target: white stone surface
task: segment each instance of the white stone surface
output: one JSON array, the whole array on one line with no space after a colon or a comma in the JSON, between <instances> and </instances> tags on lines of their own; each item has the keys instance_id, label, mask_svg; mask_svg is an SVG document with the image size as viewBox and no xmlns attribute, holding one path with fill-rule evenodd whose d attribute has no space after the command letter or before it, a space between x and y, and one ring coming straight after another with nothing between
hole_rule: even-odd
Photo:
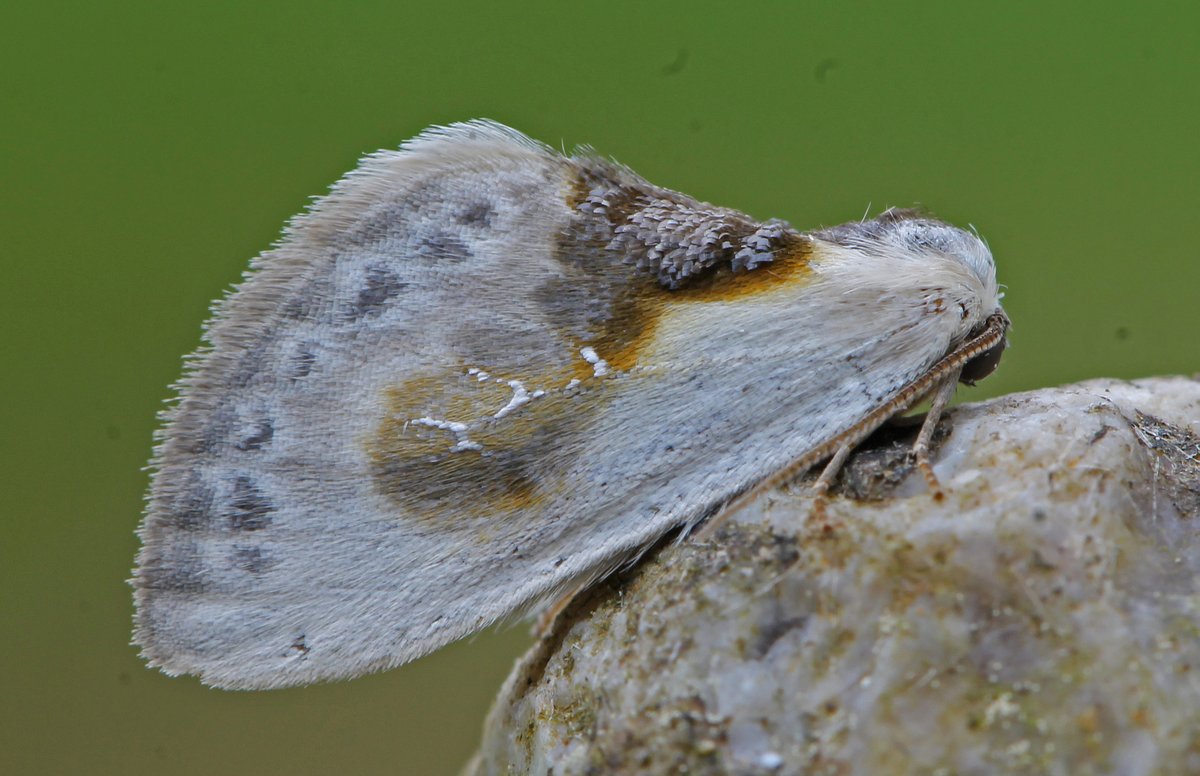
<instances>
[{"instance_id":1,"label":"white stone surface","mask_svg":"<svg viewBox=\"0 0 1200 776\"><path fill-rule=\"evenodd\" d=\"M935 451L935 468L947 495L935 502L905 451L915 428L875 437L852 458L823 523L810 520L804 484L767 495L725 523L711 540L688 539L648 555L643 563L576 598L514 672L492 712L474 768L475 773L758 774L1200 774L1200 379L1162 378L1129 382L1103 380L1015 395L955 409Z\"/></svg>"}]
</instances>

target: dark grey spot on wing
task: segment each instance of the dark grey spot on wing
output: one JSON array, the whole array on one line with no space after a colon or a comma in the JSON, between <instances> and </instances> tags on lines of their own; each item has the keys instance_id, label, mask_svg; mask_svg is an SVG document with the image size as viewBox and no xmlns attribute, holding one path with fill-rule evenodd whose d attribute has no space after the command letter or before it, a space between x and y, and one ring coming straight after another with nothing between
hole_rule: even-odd
<instances>
[{"instance_id":1,"label":"dark grey spot on wing","mask_svg":"<svg viewBox=\"0 0 1200 776\"><path fill-rule=\"evenodd\" d=\"M310 307L306 298L302 295L297 295L286 302L283 308L283 314L286 318L294 320L303 320L310 316Z\"/></svg>"},{"instance_id":2,"label":"dark grey spot on wing","mask_svg":"<svg viewBox=\"0 0 1200 776\"><path fill-rule=\"evenodd\" d=\"M311 344L306 343L297 349L290 359L290 376L292 380L297 380L307 376L311 373L314 364L316 360L316 356L312 349Z\"/></svg>"},{"instance_id":3,"label":"dark grey spot on wing","mask_svg":"<svg viewBox=\"0 0 1200 776\"><path fill-rule=\"evenodd\" d=\"M230 387L235 390L248 388L256 384L261 383L264 378L270 376L263 367L266 362L265 354L267 349L267 342L259 341L245 351L238 360L237 367L232 373L229 383Z\"/></svg>"},{"instance_id":4,"label":"dark grey spot on wing","mask_svg":"<svg viewBox=\"0 0 1200 776\"><path fill-rule=\"evenodd\" d=\"M549 277L532 290L532 297L558 330L582 342L611 341L620 346L643 332L645 323L637 314L638 295L626 272L611 263L593 272L565 266L562 274ZM586 253L581 251L577 257L582 261L591 256L598 256L600 252Z\"/></svg>"},{"instance_id":5,"label":"dark grey spot on wing","mask_svg":"<svg viewBox=\"0 0 1200 776\"><path fill-rule=\"evenodd\" d=\"M241 476L236 479L226 514L230 529L237 531L258 531L271 525L274 507L248 476Z\"/></svg>"},{"instance_id":6,"label":"dark grey spot on wing","mask_svg":"<svg viewBox=\"0 0 1200 776\"><path fill-rule=\"evenodd\" d=\"M365 284L360 290L357 298L352 307L350 317L356 319L377 315L382 311L387 303L405 289L408 284L399 280L393 272L383 267L372 267L367 270L367 276Z\"/></svg>"},{"instance_id":7,"label":"dark grey spot on wing","mask_svg":"<svg viewBox=\"0 0 1200 776\"><path fill-rule=\"evenodd\" d=\"M186 435L180 437L179 442L188 455L197 457L211 454L225 445L234 422L234 414L232 406L225 400L210 409L199 428Z\"/></svg>"},{"instance_id":8,"label":"dark grey spot on wing","mask_svg":"<svg viewBox=\"0 0 1200 776\"><path fill-rule=\"evenodd\" d=\"M447 197L458 197L457 192L448 192L444 182L436 177L426 183L413 186L402 195L379 203L372 207L337 238L338 247L350 248L356 254L360 248L385 244L403 244L422 224L446 221L454 210L447 211Z\"/></svg>"},{"instance_id":9,"label":"dark grey spot on wing","mask_svg":"<svg viewBox=\"0 0 1200 776\"><path fill-rule=\"evenodd\" d=\"M339 236L339 246L355 249L376 244L390 239L396 234L403 231L408 217L414 214L412 206L405 203L393 203L375 209Z\"/></svg>"},{"instance_id":10,"label":"dark grey spot on wing","mask_svg":"<svg viewBox=\"0 0 1200 776\"><path fill-rule=\"evenodd\" d=\"M331 260L325 261L311 270L311 275L297 286L295 290L289 293L281 311L284 318L292 320L301 320L319 322L332 322L334 313L332 290L338 270L338 257L334 256Z\"/></svg>"},{"instance_id":11,"label":"dark grey spot on wing","mask_svg":"<svg viewBox=\"0 0 1200 776\"><path fill-rule=\"evenodd\" d=\"M174 540L168 544L160 547L161 553L144 561L138 571L138 586L144 589L183 592L198 592L207 588L207 572L201 559L198 545L192 542Z\"/></svg>"},{"instance_id":12,"label":"dark grey spot on wing","mask_svg":"<svg viewBox=\"0 0 1200 776\"><path fill-rule=\"evenodd\" d=\"M260 450L272 440L274 429L273 424L270 418L264 418L255 423L251 431L234 444L238 450L245 451Z\"/></svg>"},{"instance_id":13,"label":"dark grey spot on wing","mask_svg":"<svg viewBox=\"0 0 1200 776\"><path fill-rule=\"evenodd\" d=\"M212 527L214 494L211 488L199 482L196 477L189 483L173 497L172 502L166 511L166 516L163 522L179 530L186 531L203 531Z\"/></svg>"},{"instance_id":14,"label":"dark grey spot on wing","mask_svg":"<svg viewBox=\"0 0 1200 776\"><path fill-rule=\"evenodd\" d=\"M480 201L465 208L457 215L457 219L460 224L467 226L483 227L484 228L491 227L493 218L495 211L491 204L487 202Z\"/></svg>"},{"instance_id":15,"label":"dark grey spot on wing","mask_svg":"<svg viewBox=\"0 0 1200 776\"><path fill-rule=\"evenodd\" d=\"M232 560L234 567L252 574L259 574L265 572L275 565L275 561L261 547L243 546L234 546Z\"/></svg>"},{"instance_id":16,"label":"dark grey spot on wing","mask_svg":"<svg viewBox=\"0 0 1200 776\"><path fill-rule=\"evenodd\" d=\"M459 262L464 261L472 256L470 248L460 239L454 235L443 232L436 232L419 239L416 253L420 258L437 262Z\"/></svg>"}]
</instances>

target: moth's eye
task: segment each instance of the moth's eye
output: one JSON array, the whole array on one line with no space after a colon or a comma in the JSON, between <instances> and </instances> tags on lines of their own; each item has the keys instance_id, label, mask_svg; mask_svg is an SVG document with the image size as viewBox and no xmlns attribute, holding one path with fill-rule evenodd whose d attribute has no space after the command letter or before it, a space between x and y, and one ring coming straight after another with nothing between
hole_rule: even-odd
<instances>
[{"instance_id":1,"label":"moth's eye","mask_svg":"<svg viewBox=\"0 0 1200 776\"><path fill-rule=\"evenodd\" d=\"M1003 337L998 343L969 361L965 364L960 375L959 382L969 385L973 385L989 375L995 370L999 363L1003 352L1007 346L1007 338Z\"/></svg>"}]
</instances>

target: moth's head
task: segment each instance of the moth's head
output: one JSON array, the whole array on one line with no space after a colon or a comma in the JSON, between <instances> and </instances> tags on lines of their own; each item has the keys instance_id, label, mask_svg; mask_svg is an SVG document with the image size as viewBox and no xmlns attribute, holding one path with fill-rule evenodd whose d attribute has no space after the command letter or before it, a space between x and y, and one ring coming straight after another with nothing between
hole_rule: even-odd
<instances>
[{"instance_id":1,"label":"moth's head","mask_svg":"<svg viewBox=\"0 0 1200 776\"><path fill-rule=\"evenodd\" d=\"M891 209L880 216L877 221L891 225L897 236L912 250L935 250L958 259L978 277L994 298L994 309L988 319L971 331L968 340L981 335L997 321L1006 330L1010 322L999 303L1000 294L996 286L994 261L987 245L977 234L928 217L916 211ZM959 378L960 383L972 386L995 371L1008 344L1006 336L1001 336L999 341L964 365Z\"/></svg>"},{"instance_id":2,"label":"moth's head","mask_svg":"<svg viewBox=\"0 0 1200 776\"><path fill-rule=\"evenodd\" d=\"M930 217L918 211L892 208L873 221L885 241L890 238L902 244L913 253L933 251L958 260L981 281L994 305L994 309L983 311L991 315L969 332L968 340L984 334L986 330L997 325L1006 330L1010 321L999 304L1000 294L997 289L994 262L989 248L975 232L962 229ZM967 385L972 385L988 376L996 369L1007 346L1007 337L1002 335L996 343L963 366L959 381Z\"/></svg>"},{"instance_id":3,"label":"moth's head","mask_svg":"<svg viewBox=\"0 0 1200 776\"><path fill-rule=\"evenodd\" d=\"M855 289L869 293L877 278L890 288L904 288L914 297L947 302L946 307L960 310L961 328L951 347L976 338L989 329L1007 328L1008 320L999 303L1001 296L997 282L994 262L988 246L976 233L948 224L920 211L908 209L890 209L873 219L841 225L812 233L818 240L833 245L843 258L838 270ZM989 374L996 368L1007 343L1002 336L994 345L968 362L963 369L961 381L970 385Z\"/></svg>"}]
</instances>

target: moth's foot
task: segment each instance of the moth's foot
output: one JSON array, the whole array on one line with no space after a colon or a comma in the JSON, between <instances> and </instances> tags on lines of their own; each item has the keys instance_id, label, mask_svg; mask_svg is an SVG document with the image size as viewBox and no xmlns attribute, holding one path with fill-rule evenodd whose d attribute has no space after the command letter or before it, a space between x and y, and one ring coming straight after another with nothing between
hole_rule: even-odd
<instances>
[{"instance_id":1,"label":"moth's foot","mask_svg":"<svg viewBox=\"0 0 1200 776\"><path fill-rule=\"evenodd\" d=\"M916 457L916 465L924 477L926 483L931 495L935 501L942 501L945 497L945 492L940 483L933 469L928 453L928 449L919 449L914 450Z\"/></svg>"},{"instance_id":2,"label":"moth's foot","mask_svg":"<svg viewBox=\"0 0 1200 776\"><path fill-rule=\"evenodd\" d=\"M813 499L807 520L808 526L816 526L828 522L828 497L826 489L814 489Z\"/></svg>"}]
</instances>

